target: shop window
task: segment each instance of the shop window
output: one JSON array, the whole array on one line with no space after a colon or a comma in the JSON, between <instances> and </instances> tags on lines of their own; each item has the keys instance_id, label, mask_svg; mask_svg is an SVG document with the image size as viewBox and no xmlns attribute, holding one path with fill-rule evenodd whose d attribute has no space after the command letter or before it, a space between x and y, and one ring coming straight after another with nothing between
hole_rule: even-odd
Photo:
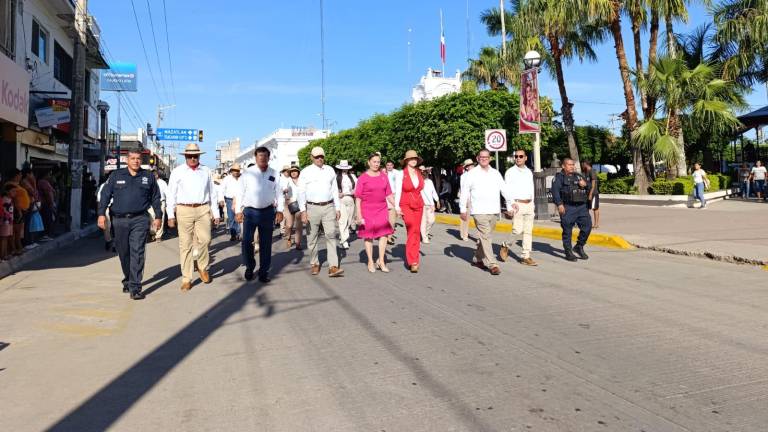
<instances>
[{"instance_id":1,"label":"shop window","mask_svg":"<svg viewBox=\"0 0 768 432\"><path fill-rule=\"evenodd\" d=\"M54 54L54 78L66 86L71 89L72 87L73 60L59 44L55 41Z\"/></svg>"},{"instance_id":2,"label":"shop window","mask_svg":"<svg viewBox=\"0 0 768 432\"><path fill-rule=\"evenodd\" d=\"M32 25L32 41L31 50L40 60L47 64L48 60L49 33L35 20L33 18Z\"/></svg>"}]
</instances>

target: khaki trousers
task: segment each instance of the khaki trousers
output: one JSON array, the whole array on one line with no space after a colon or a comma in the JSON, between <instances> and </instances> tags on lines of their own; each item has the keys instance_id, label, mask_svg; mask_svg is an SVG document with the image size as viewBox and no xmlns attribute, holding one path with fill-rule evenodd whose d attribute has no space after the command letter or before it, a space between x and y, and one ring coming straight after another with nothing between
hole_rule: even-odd
<instances>
[{"instance_id":1,"label":"khaki trousers","mask_svg":"<svg viewBox=\"0 0 768 432\"><path fill-rule=\"evenodd\" d=\"M348 195L341 198L340 202L341 206L340 210L339 229L340 232L339 239L341 243L348 241L350 234L350 229L353 223L355 215L355 199L351 196Z\"/></svg>"},{"instance_id":2,"label":"khaki trousers","mask_svg":"<svg viewBox=\"0 0 768 432\"><path fill-rule=\"evenodd\" d=\"M422 241L429 241L429 234L431 229L435 222L435 206L429 206L425 205L424 207L420 229L421 233Z\"/></svg>"},{"instance_id":3,"label":"khaki trousers","mask_svg":"<svg viewBox=\"0 0 768 432\"><path fill-rule=\"evenodd\" d=\"M478 214L473 216L478 232L478 243L475 255L475 262L481 262L489 268L497 266L497 262L493 253L491 234L495 228L496 224L498 220L498 216L494 214Z\"/></svg>"},{"instance_id":4,"label":"khaki trousers","mask_svg":"<svg viewBox=\"0 0 768 432\"><path fill-rule=\"evenodd\" d=\"M198 251L197 260L198 269L203 270L207 270L209 265L209 247L211 240L211 236L212 216L209 204L196 207L176 206L176 218L178 229L182 282L191 282L193 278L194 268L193 248Z\"/></svg>"},{"instance_id":5,"label":"khaki trousers","mask_svg":"<svg viewBox=\"0 0 768 432\"><path fill-rule=\"evenodd\" d=\"M532 201L529 203L517 203L519 211L513 216L513 229L510 236L510 240L508 246L514 245L515 236L523 235L522 248L522 259L529 258L532 248L532 234L535 216L535 209L534 202Z\"/></svg>"},{"instance_id":6,"label":"khaki trousers","mask_svg":"<svg viewBox=\"0 0 768 432\"><path fill-rule=\"evenodd\" d=\"M468 239L469 227L470 223L469 220L469 216L466 221L461 220L460 227L460 237L463 241ZM467 206L467 214L470 214L471 210L471 206L469 203Z\"/></svg>"},{"instance_id":7,"label":"khaki trousers","mask_svg":"<svg viewBox=\"0 0 768 432\"><path fill-rule=\"evenodd\" d=\"M339 262L337 248L338 246L336 212L333 205L315 206L317 205L307 204L306 209L309 223L308 230L308 247L310 254L310 265L320 265L318 248L319 232L321 225L326 239L327 260L330 267L339 267Z\"/></svg>"}]
</instances>

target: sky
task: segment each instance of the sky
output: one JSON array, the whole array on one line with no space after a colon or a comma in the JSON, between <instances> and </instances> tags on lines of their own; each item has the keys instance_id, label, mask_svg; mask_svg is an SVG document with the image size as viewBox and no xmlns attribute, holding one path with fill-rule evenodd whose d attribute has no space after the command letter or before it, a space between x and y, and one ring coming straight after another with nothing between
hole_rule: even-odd
<instances>
[{"instance_id":1,"label":"sky","mask_svg":"<svg viewBox=\"0 0 768 432\"><path fill-rule=\"evenodd\" d=\"M321 126L321 92L320 11L319 0L164 0L151 0L89 0L89 10L99 23L103 45L108 61L136 62L138 69L139 91L128 95L122 114L122 131L135 130L149 122L156 127L158 106L171 105L161 127L203 129L205 134L203 163L214 165L216 141L240 137L243 149L279 127ZM384 2L364 2L357 0L324 0L325 44L326 118L334 131L350 128L374 114L391 112L410 100L410 91L429 67L441 69L439 50L441 8L447 47L447 69L449 76L466 67L468 35L471 57L485 45L499 46L499 38L490 38L478 18L483 10L499 6L496 0L391 0ZM598 62L593 64L569 63L564 72L569 96L575 104L574 111L577 124L620 127L610 117L624 111L620 77L611 40L597 47ZM708 20L704 9L693 7L688 23L675 23L676 31L684 32ZM556 83L544 73L540 87L542 94L553 98L557 109L560 103ZM747 99L755 109L768 103L764 86L757 88ZM111 127L116 128L116 96L104 91L101 96L114 108L110 112ZM631 58L631 34L624 38Z\"/></svg>"}]
</instances>

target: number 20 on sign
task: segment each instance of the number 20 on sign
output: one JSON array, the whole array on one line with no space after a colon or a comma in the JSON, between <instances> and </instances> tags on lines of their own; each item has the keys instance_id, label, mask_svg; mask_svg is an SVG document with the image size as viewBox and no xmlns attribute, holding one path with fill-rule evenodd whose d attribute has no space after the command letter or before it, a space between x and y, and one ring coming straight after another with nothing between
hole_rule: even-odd
<instances>
[{"instance_id":1,"label":"number 20 on sign","mask_svg":"<svg viewBox=\"0 0 768 432\"><path fill-rule=\"evenodd\" d=\"M507 145L506 130L502 129L489 129L485 131L485 148L490 151L495 152L507 151Z\"/></svg>"}]
</instances>

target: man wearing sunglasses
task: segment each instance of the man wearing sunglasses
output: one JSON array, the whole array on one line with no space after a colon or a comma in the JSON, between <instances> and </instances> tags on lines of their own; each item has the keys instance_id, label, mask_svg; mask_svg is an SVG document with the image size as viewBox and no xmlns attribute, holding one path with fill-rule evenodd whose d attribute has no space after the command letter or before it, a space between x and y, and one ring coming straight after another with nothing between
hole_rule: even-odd
<instances>
[{"instance_id":1,"label":"man wearing sunglasses","mask_svg":"<svg viewBox=\"0 0 768 432\"><path fill-rule=\"evenodd\" d=\"M573 261L580 259L588 260L588 256L583 250L592 229L592 223L589 213L588 202L591 186L581 174L575 172L575 161L570 158L564 158L562 171L557 173L551 187L554 202L560 214L563 246L566 260ZM572 247L572 232L574 225L578 225L579 233L576 245Z\"/></svg>"},{"instance_id":2,"label":"man wearing sunglasses","mask_svg":"<svg viewBox=\"0 0 768 432\"><path fill-rule=\"evenodd\" d=\"M527 156L524 150L519 149L514 152L515 165L507 170L505 174L505 182L512 200L513 228L509 242L503 242L500 254L500 260L505 262L509 255L509 245L514 243L515 236L523 235L521 265L536 266L536 262L531 259L530 255L532 248L532 236L535 214L533 172L526 166Z\"/></svg>"},{"instance_id":3,"label":"man wearing sunglasses","mask_svg":"<svg viewBox=\"0 0 768 432\"><path fill-rule=\"evenodd\" d=\"M324 150L320 147L315 147L311 149L312 164L304 168L300 173L298 186L299 194L299 205L302 221L308 228L307 245L310 253L311 275L318 275L321 267L318 246L320 228L322 227L326 241L327 257L329 265L329 277L337 277L342 275L344 270L339 267L337 231L337 222L340 217L340 201L337 187L336 174L333 168L324 164L325 160Z\"/></svg>"},{"instance_id":4,"label":"man wearing sunglasses","mask_svg":"<svg viewBox=\"0 0 768 432\"><path fill-rule=\"evenodd\" d=\"M195 143L190 143L181 154L185 156L185 164L174 168L169 179L169 186L166 204L168 215L168 225L172 228L178 224L178 228L182 282L181 291L187 291L191 289L194 270L194 261L197 260L197 266L200 277L203 283L210 283L211 279L208 272L209 258L209 247L211 240L211 220L214 225L218 225L220 218L217 196L210 169L200 163L200 157L203 153ZM193 256L193 249L197 252L197 256Z\"/></svg>"}]
</instances>

